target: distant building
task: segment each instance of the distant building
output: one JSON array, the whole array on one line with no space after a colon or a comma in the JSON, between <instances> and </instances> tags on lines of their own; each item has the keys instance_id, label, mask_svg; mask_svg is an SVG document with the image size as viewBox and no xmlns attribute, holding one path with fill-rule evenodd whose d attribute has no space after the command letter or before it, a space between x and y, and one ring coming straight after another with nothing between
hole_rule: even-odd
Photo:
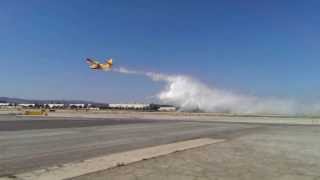
<instances>
[{"instance_id":1,"label":"distant building","mask_svg":"<svg viewBox=\"0 0 320 180\"><path fill-rule=\"evenodd\" d=\"M17 105L23 107L28 108L32 108L36 106L35 104L19 104Z\"/></svg>"},{"instance_id":2,"label":"distant building","mask_svg":"<svg viewBox=\"0 0 320 180\"><path fill-rule=\"evenodd\" d=\"M69 107L72 108L85 108L86 106L86 104L69 104Z\"/></svg>"},{"instance_id":3,"label":"distant building","mask_svg":"<svg viewBox=\"0 0 320 180\"><path fill-rule=\"evenodd\" d=\"M109 108L114 109L119 109L134 110L139 110L148 109L150 108L150 104L109 104Z\"/></svg>"},{"instance_id":4,"label":"distant building","mask_svg":"<svg viewBox=\"0 0 320 180\"><path fill-rule=\"evenodd\" d=\"M0 107L6 107L10 106L10 103L0 103Z\"/></svg>"},{"instance_id":5,"label":"distant building","mask_svg":"<svg viewBox=\"0 0 320 180\"><path fill-rule=\"evenodd\" d=\"M157 110L159 111L166 112L173 112L177 111L177 108L173 106L163 106L165 107L161 107Z\"/></svg>"},{"instance_id":6,"label":"distant building","mask_svg":"<svg viewBox=\"0 0 320 180\"><path fill-rule=\"evenodd\" d=\"M99 107L89 107L88 110L97 111L101 110L100 109Z\"/></svg>"},{"instance_id":7,"label":"distant building","mask_svg":"<svg viewBox=\"0 0 320 180\"><path fill-rule=\"evenodd\" d=\"M53 108L51 109L58 108L64 108L65 106L65 104L44 104L44 107Z\"/></svg>"}]
</instances>

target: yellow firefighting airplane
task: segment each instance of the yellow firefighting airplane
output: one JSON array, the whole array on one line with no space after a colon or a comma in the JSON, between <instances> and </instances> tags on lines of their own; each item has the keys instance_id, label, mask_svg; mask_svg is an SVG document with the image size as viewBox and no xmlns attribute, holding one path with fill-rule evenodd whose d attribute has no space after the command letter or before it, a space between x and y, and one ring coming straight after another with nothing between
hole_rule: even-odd
<instances>
[{"instance_id":1,"label":"yellow firefighting airplane","mask_svg":"<svg viewBox=\"0 0 320 180\"><path fill-rule=\"evenodd\" d=\"M93 60L89 58L87 58L86 61L89 65L89 68L96 70L111 70L113 65L113 60L111 59L109 59L105 62L107 63L101 63L95 60Z\"/></svg>"}]
</instances>

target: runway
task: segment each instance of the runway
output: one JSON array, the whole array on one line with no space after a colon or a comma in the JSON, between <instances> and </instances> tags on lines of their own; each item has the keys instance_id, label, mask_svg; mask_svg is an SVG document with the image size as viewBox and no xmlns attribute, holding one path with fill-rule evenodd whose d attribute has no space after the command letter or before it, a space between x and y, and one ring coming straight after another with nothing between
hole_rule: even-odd
<instances>
[{"instance_id":1,"label":"runway","mask_svg":"<svg viewBox=\"0 0 320 180\"><path fill-rule=\"evenodd\" d=\"M156 120L152 119L148 120L128 119L96 119L74 118L32 118L10 117L0 117L0 177L32 170L70 162L77 162L88 158L135 149L199 138L205 137L231 139L246 134L261 131L270 125L256 124L247 124L211 122L174 121Z\"/></svg>"},{"instance_id":2,"label":"runway","mask_svg":"<svg viewBox=\"0 0 320 180\"><path fill-rule=\"evenodd\" d=\"M80 118L74 119L76 118L67 118L63 119L59 118L60 119L54 118L43 118L31 119L27 118L29 119L24 119L13 121L0 121L0 131L18 131L25 130L46 129L69 128L85 127L102 126L119 125L123 124L152 123L158 123L161 121L147 120L140 120L142 119L137 120L131 119L132 120L126 119L121 119L123 120L117 119L98 119Z\"/></svg>"}]
</instances>

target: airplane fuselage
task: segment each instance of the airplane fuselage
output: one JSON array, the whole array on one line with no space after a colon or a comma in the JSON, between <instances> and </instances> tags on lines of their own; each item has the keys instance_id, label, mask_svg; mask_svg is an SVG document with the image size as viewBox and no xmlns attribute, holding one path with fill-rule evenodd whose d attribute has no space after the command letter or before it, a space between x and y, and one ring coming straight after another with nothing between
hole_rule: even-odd
<instances>
[{"instance_id":1,"label":"airplane fuselage","mask_svg":"<svg viewBox=\"0 0 320 180\"><path fill-rule=\"evenodd\" d=\"M87 59L87 63L89 64L89 68L93 69L94 70L110 70L112 68L113 64L113 63L112 59L110 59L105 63L100 63L94 60L92 60L88 58Z\"/></svg>"},{"instance_id":2,"label":"airplane fuselage","mask_svg":"<svg viewBox=\"0 0 320 180\"><path fill-rule=\"evenodd\" d=\"M92 69L99 70L104 70L112 68L111 67L111 65L107 64L95 64L88 66Z\"/></svg>"}]
</instances>

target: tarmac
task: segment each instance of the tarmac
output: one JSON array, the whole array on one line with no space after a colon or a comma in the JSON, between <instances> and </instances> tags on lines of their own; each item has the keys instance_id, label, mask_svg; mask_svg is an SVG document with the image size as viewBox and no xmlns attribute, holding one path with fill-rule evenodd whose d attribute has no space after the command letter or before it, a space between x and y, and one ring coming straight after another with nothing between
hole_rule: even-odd
<instances>
[{"instance_id":1,"label":"tarmac","mask_svg":"<svg viewBox=\"0 0 320 180\"><path fill-rule=\"evenodd\" d=\"M320 180L320 145L319 141L320 127L292 126L282 126L278 127L274 127L267 127L258 131L243 134L234 138L229 139L224 142L193 149L135 163L125 166L115 168L74 178L73 180L148 180L247 180Z\"/></svg>"},{"instance_id":2,"label":"tarmac","mask_svg":"<svg viewBox=\"0 0 320 180\"><path fill-rule=\"evenodd\" d=\"M261 126L246 124L240 124L201 122L149 120L140 120L134 119L128 120L108 119L68 118L65 120L59 118L43 117L38 118L22 117L12 118L8 121L4 116L0 122L1 127L0 134L0 176L5 176L66 163L81 161L93 157L159 145L205 137L213 138L237 136L240 133L259 128Z\"/></svg>"},{"instance_id":3,"label":"tarmac","mask_svg":"<svg viewBox=\"0 0 320 180\"><path fill-rule=\"evenodd\" d=\"M31 117L0 115L0 178L12 179L17 178L16 174L22 174L42 169L46 171L52 167L63 167L67 163L81 163L91 159L139 150L192 140L204 138L223 140L223 142L216 143L168 154L154 157L122 164L121 167L115 167L72 178L78 180L91 179L95 180L106 179L194 179L320 179L320 144L318 138L320 134L320 126L309 122L318 122L317 118L304 118L264 117L248 117L246 122L244 117L202 116L192 116L187 118L177 115L167 118L168 115L142 114L136 113L130 118L128 114L118 116L114 115L91 115L77 114L73 116L64 117L60 114L54 117ZM270 123L279 120L286 123ZM233 117L236 120L230 121Z\"/></svg>"}]
</instances>

